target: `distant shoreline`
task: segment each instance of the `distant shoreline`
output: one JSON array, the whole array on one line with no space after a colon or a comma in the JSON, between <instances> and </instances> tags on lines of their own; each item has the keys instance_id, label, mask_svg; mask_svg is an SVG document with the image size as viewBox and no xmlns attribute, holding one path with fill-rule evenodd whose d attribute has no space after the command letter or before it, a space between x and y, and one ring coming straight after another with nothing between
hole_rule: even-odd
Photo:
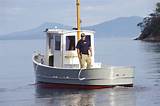
<instances>
[{"instance_id":1,"label":"distant shoreline","mask_svg":"<svg viewBox=\"0 0 160 106\"><path fill-rule=\"evenodd\" d=\"M134 39L135 40L139 40L149 42L160 42L160 34L159 36L157 35L151 35L147 37L142 37L140 34L140 36Z\"/></svg>"},{"instance_id":2,"label":"distant shoreline","mask_svg":"<svg viewBox=\"0 0 160 106\"><path fill-rule=\"evenodd\" d=\"M143 18L141 17L136 16L133 16L129 17L119 17L119 18L108 21L102 22L104 23L99 23L99 24L87 27L84 27L84 29L93 30L95 31L97 36L101 38L108 37L133 37L139 34L140 33L140 29L137 27L137 23L142 21ZM17 32L11 33L6 35L0 36L0 40L4 40L19 39L43 39L45 36L43 31L47 28L55 28L56 25L58 29L72 29L72 27L57 23L50 23L46 22L48 23L44 23L37 27L29 30Z\"/></svg>"}]
</instances>

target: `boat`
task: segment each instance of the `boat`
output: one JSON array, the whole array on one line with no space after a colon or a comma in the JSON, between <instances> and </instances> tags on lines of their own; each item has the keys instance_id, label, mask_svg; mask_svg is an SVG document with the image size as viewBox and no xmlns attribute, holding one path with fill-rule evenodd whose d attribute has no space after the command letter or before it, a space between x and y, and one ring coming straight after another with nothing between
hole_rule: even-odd
<instances>
[{"instance_id":1,"label":"boat","mask_svg":"<svg viewBox=\"0 0 160 106\"><path fill-rule=\"evenodd\" d=\"M50 87L70 88L89 89L95 89L112 87L119 86L124 86L131 87L133 86L134 74L134 67L130 66L114 66L104 65L99 62L95 62L95 57L94 59L95 51L94 42L95 44L94 38L95 32L90 30L81 30L80 25L81 24L80 17L80 0L76 0L77 10L77 28L73 28L72 30L58 29L59 28L47 29L45 30L46 36L46 47L45 52L44 54L38 53L34 53L32 59L37 83L42 85L46 85ZM79 40L82 33L86 34L86 40L91 44L92 52L91 62L92 64L91 68L81 68L80 66L79 59L77 54L76 45Z\"/></svg>"}]
</instances>

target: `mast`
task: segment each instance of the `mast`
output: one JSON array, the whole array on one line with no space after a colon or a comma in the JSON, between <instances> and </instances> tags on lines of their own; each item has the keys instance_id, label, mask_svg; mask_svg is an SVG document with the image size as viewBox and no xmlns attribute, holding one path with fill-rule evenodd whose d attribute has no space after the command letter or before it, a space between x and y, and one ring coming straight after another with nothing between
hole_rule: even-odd
<instances>
[{"instance_id":1,"label":"mast","mask_svg":"<svg viewBox=\"0 0 160 106\"><path fill-rule=\"evenodd\" d=\"M81 27L80 23L81 25L80 14L80 0L76 0L77 12L77 41L81 40L80 39L80 34Z\"/></svg>"}]
</instances>

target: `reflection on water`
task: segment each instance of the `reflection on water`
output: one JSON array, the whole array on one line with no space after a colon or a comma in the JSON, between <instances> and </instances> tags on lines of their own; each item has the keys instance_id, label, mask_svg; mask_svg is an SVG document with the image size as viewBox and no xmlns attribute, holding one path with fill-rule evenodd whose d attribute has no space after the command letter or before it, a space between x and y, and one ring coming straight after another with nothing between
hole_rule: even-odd
<instances>
[{"instance_id":1,"label":"reflection on water","mask_svg":"<svg viewBox=\"0 0 160 106\"><path fill-rule=\"evenodd\" d=\"M45 106L135 106L136 101L135 103L136 97L135 99L134 89L132 88L116 88L112 89L94 90L82 90L64 89L52 89L42 88L37 86L36 91L36 103L42 104Z\"/></svg>"},{"instance_id":2,"label":"reflection on water","mask_svg":"<svg viewBox=\"0 0 160 106\"><path fill-rule=\"evenodd\" d=\"M148 53L147 57L148 59L146 68L147 67L149 69L147 73L149 79L153 79L155 83L154 85L158 86L160 83L160 43L144 43L144 45L142 46L145 52Z\"/></svg>"},{"instance_id":3,"label":"reflection on water","mask_svg":"<svg viewBox=\"0 0 160 106\"><path fill-rule=\"evenodd\" d=\"M160 53L160 43L149 43L145 42L143 43L146 51L149 52Z\"/></svg>"},{"instance_id":4,"label":"reflection on water","mask_svg":"<svg viewBox=\"0 0 160 106\"><path fill-rule=\"evenodd\" d=\"M140 99L144 97L145 98L140 101L144 100L148 102L143 102L142 101L143 105L154 106L160 106L160 91L159 93L160 89L160 43L153 43L141 42L140 46L141 48L141 52L143 55L145 59L144 63L146 64L143 68L145 73L144 74L143 76L146 76L144 77L142 77L143 81L141 81L141 85L145 86L146 88L147 86L148 91L144 92L139 92L139 94L137 94L138 100L139 102L140 100ZM142 103L138 102L139 105Z\"/></svg>"},{"instance_id":5,"label":"reflection on water","mask_svg":"<svg viewBox=\"0 0 160 106\"><path fill-rule=\"evenodd\" d=\"M53 105L60 106L95 106L95 96L94 92L88 91L84 91L69 89L52 89L42 88L37 86L36 90L36 94L37 100L35 101L39 101L42 102L42 100L45 100L45 102L43 102L45 106L49 106ZM46 100L47 98L47 102Z\"/></svg>"}]
</instances>

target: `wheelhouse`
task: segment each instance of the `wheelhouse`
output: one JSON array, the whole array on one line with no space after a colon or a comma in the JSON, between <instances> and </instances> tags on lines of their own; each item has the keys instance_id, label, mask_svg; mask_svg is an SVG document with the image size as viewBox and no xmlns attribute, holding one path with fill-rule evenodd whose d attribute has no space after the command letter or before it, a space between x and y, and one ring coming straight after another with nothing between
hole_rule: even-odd
<instances>
[{"instance_id":1,"label":"wheelhouse","mask_svg":"<svg viewBox=\"0 0 160 106\"><path fill-rule=\"evenodd\" d=\"M47 39L46 40L46 48L45 63L50 66L62 68L80 68L79 62L77 54L76 45L78 41L77 40L77 31L75 30L68 30L52 29L48 29L46 32ZM94 64L94 32L92 31L86 30L82 30L81 33L85 33L86 37L86 41L87 40L90 42L92 50L92 64Z\"/></svg>"}]
</instances>

